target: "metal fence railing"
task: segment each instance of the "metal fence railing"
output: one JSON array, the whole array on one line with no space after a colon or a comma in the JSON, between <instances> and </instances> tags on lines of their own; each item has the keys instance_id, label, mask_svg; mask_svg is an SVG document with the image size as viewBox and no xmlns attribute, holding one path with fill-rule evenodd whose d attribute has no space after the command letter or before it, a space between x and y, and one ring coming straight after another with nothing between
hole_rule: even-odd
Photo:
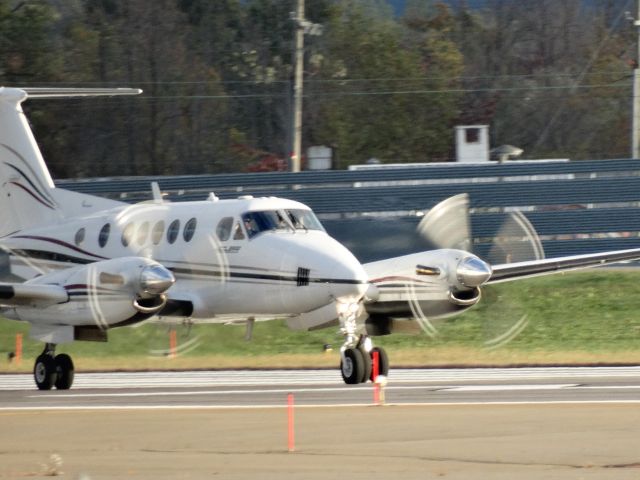
<instances>
[{"instance_id":1,"label":"metal fence railing","mask_svg":"<svg viewBox=\"0 0 640 480\"><path fill-rule=\"evenodd\" d=\"M130 202L148 200L151 196L150 182L155 180L170 201L204 200L211 191L221 198L232 198L242 195L286 197L307 204L319 215L329 232L348 246L363 261L414 252L428 247L415 232L421 213L447 197L460 193L469 193L474 242L479 253L488 251L509 214L514 209L522 210L539 234L547 256L566 255L640 246L640 160L623 159L570 162L515 162L500 164L451 164L416 167L343 171L307 171L299 173L251 173L241 174L63 180L56 181L58 187Z\"/></svg>"}]
</instances>

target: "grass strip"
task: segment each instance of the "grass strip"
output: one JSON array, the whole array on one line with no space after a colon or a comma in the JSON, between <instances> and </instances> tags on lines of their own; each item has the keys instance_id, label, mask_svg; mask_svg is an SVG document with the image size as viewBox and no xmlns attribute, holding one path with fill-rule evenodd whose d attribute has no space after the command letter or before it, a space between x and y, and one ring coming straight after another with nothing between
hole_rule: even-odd
<instances>
[{"instance_id":1,"label":"grass strip","mask_svg":"<svg viewBox=\"0 0 640 480\"><path fill-rule=\"evenodd\" d=\"M376 338L375 343L388 349L393 366L598 364L640 364L640 270L622 268L614 270L597 270L537 278L487 287L483 291L483 301L476 307L460 316L442 320L428 319L436 331L436 335L410 335L400 334ZM218 325L171 326L153 323L110 330L108 343L76 342L58 347L58 351L72 354L78 370L112 370L218 368L268 368L335 367L339 362L338 351L342 341L336 327L314 332L290 332L283 321L256 323L251 342L244 341L245 327ZM42 351L42 344L28 339L28 324L0 319L0 372L30 371L35 357ZM20 366L8 360L8 354L14 350L16 332L24 335L23 360ZM175 358L167 358L170 328L176 328L180 354ZM333 350L327 353L322 349L325 344L333 345Z\"/></svg>"}]
</instances>

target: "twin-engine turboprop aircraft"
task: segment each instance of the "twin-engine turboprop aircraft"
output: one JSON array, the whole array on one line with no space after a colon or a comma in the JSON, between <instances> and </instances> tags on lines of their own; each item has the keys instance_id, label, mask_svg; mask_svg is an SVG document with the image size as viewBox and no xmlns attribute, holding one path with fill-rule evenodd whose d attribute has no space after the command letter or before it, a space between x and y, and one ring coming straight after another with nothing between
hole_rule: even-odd
<instances>
[{"instance_id":1,"label":"twin-engine turboprop aircraft","mask_svg":"<svg viewBox=\"0 0 640 480\"><path fill-rule=\"evenodd\" d=\"M132 205L55 188L20 105L28 98L139 94L139 89L76 89L0 88L0 246L8 255L12 278L20 281L0 284L0 313L7 318L29 322L31 336L45 343L44 351L35 361L34 376L38 389L69 389L73 383L74 365L67 354L55 354L56 345L77 340L106 341L108 329L140 322L154 316L217 320L286 318L290 327L309 330L339 325L346 340L341 349L341 372L346 384L366 382L371 376L372 352L379 351L381 373L387 375L389 364L384 350L372 346L370 336L389 334L411 324L418 310L432 319L461 312L479 302L482 284L613 262L640 259L640 249L491 266L466 250L443 248L362 265L346 248L328 235L309 207L287 199L241 197L235 200L220 200L211 193L209 200L171 204L163 201L157 191L153 202Z\"/></svg>"}]
</instances>

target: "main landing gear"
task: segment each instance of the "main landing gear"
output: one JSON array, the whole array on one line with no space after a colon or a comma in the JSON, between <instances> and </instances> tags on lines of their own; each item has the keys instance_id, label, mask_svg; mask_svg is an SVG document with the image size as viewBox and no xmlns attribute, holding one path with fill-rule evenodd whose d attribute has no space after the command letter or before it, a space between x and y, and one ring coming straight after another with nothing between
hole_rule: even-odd
<instances>
[{"instance_id":1,"label":"main landing gear","mask_svg":"<svg viewBox=\"0 0 640 480\"><path fill-rule=\"evenodd\" d=\"M340 315L341 331L345 337L345 341L341 349L341 361L340 368L343 379L346 384L354 384L365 383L368 381L375 381L373 369L373 363L374 357L377 351L378 363L378 375L388 376L389 364L387 353L382 348L373 346L371 339L364 333L364 326L358 324L356 320L356 311L351 314Z\"/></svg>"},{"instance_id":2,"label":"main landing gear","mask_svg":"<svg viewBox=\"0 0 640 480\"><path fill-rule=\"evenodd\" d=\"M74 375L74 366L70 356L66 354L61 354L55 355L55 344L47 343L42 353L36 359L33 372L35 381L39 390L49 390L55 385L56 389L64 390L69 389L73 383Z\"/></svg>"}]
</instances>

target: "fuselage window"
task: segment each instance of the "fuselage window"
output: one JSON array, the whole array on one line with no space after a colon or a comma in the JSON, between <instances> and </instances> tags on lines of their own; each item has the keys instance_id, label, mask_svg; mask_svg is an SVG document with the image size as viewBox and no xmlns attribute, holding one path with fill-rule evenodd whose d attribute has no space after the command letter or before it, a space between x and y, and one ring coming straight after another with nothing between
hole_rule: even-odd
<instances>
[{"instance_id":1,"label":"fuselage window","mask_svg":"<svg viewBox=\"0 0 640 480\"><path fill-rule=\"evenodd\" d=\"M108 241L110 233L110 228L111 228L109 223L105 224L105 226L104 224L99 233L98 240L99 245L101 248L105 247Z\"/></svg>"},{"instance_id":2,"label":"fuselage window","mask_svg":"<svg viewBox=\"0 0 640 480\"><path fill-rule=\"evenodd\" d=\"M149 228L149 222L143 222L139 227L137 233L137 242L139 245L143 245L146 241L148 236Z\"/></svg>"},{"instance_id":3,"label":"fuselage window","mask_svg":"<svg viewBox=\"0 0 640 480\"><path fill-rule=\"evenodd\" d=\"M186 242L190 242L193 237L195 233L197 222L196 218L191 218L185 225L185 227L183 233L183 237L185 241Z\"/></svg>"},{"instance_id":4,"label":"fuselage window","mask_svg":"<svg viewBox=\"0 0 640 480\"><path fill-rule=\"evenodd\" d=\"M164 233L165 225L164 221L160 220L154 226L152 230L152 241L154 245L158 245L160 242Z\"/></svg>"},{"instance_id":5,"label":"fuselage window","mask_svg":"<svg viewBox=\"0 0 640 480\"><path fill-rule=\"evenodd\" d=\"M167 240L169 244L173 244L176 240L178 236L180 227L180 221L176 219L176 220L172 221L168 228L167 233Z\"/></svg>"},{"instance_id":6,"label":"fuselage window","mask_svg":"<svg viewBox=\"0 0 640 480\"><path fill-rule=\"evenodd\" d=\"M220 241L227 241L230 237L234 219L231 217L226 217L221 219L218 224L216 228L216 235Z\"/></svg>"},{"instance_id":7,"label":"fuselage window","mask_svg":"<svg viewBox=\"0 0 640 480\"><path fill-rule=\"evenodd\" d=\"M234 228L234 232L233 239L236 240L243 240L245 237L244 233L243 233L241 225L238 223L236 223Z\"/></svg>"},{"instance_id":8,"label":"fuselage window","mask_svg":"<svg viewBox=\"0 0 640 480\"><path fill-rule=\"evenodd\" d=\"M83 244L85 237L86 232L85 228L80 228L76 233L75 238L75 242L76 246L79 246Z\"/></svg>"},{"instance_id":9,"label":"fuselage window","mask_svg":"<svg viewBox=\"0 0 640 480\"><path fill-rule=\"evenodd\" d=\"M134 223L130 223L128 224L127 224L123 231L122 237L121 241L123 246L127 247L130 243L132 239L134 234L134 230L135 226Z\"/></svg>"}]
</instances>

